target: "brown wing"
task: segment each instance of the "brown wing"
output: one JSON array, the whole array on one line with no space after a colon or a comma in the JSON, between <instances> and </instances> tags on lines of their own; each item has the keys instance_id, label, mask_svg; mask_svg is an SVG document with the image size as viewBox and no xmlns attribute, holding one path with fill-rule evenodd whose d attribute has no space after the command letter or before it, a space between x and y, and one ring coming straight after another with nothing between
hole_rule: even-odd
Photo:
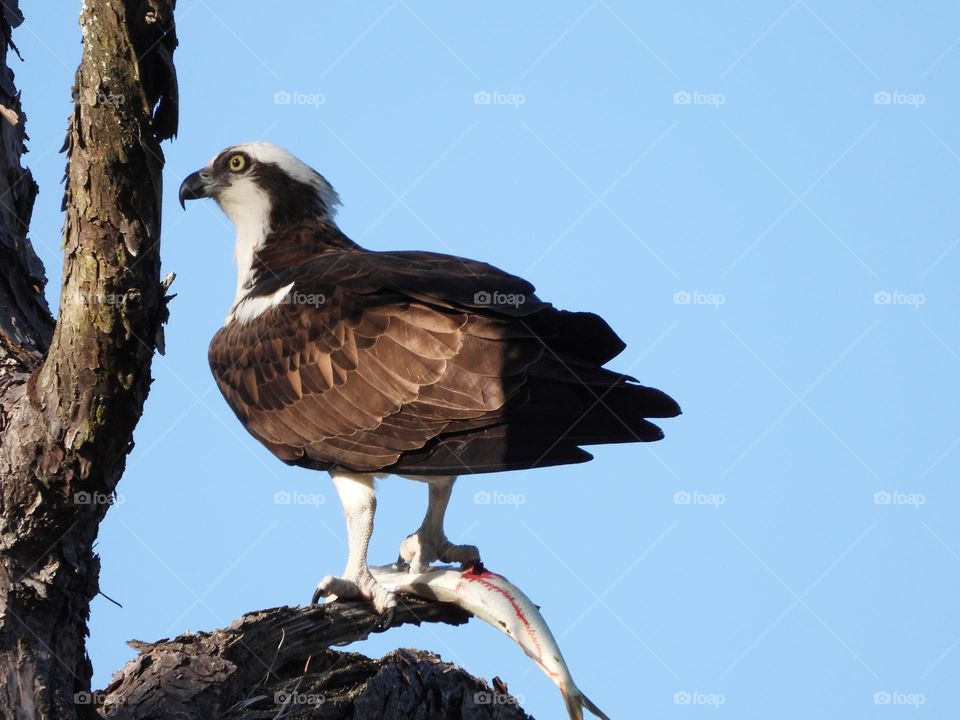
<instances>
[{"instance_id":1,"label":"brown wing","mask_svg":"<svg viewBox=\"0 0 960 720\"><path fill-rule=\"evenodd\" d=\"M529 283L487 265L449 256L420 253L374 253L358 250L316 258L297 269L294 287L285 301L246 323L231 322L213 337L208 358L219 388L247 429L283 461L314 468L441 474L462 474L577 462L591 459L579 444L657 440L663 433L644 418L675 416L680 410L669 396L600 367L624 346L603 320L593 314L561 312L536 298ZM290 276L276 274L258 290L264 295L289 284Z\"/></svg>"},{"instance_id":2,"label":"brown wing","mask_svg":"<svg viewBox=\"0 0 960 720\"><path fill-rule=\"evenodd\" d=\"M218 385L228 402L252 434L285 461L319 468L342 467L357 471L380 470L397 463L404 451L420 450L454 423L488 425L521 384L524 368L539 357L541 350L531 343L526 349L472 334L468 315L411 301L367 297L336 288L317 306L287 302L246 323L231 323L217 333L210 346L210 364Z\"/></svg>"}]
</instances>

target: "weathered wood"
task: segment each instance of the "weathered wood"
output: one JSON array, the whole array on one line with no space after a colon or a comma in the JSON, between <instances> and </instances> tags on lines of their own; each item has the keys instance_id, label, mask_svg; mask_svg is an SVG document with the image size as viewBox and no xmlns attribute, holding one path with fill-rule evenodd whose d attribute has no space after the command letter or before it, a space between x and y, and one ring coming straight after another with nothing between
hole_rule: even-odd
<instances>
[{"instance_id":1,"label":"weathered wood","mask_svg":"<svg viewBox=\"0 0 960 720\"><path fill-rule=\"evenodd\" d=\"M43 293L46 282L44 268L26 237L37 188L30 171L21 167L21 155L26 152L25 117L14 82L14 75L7 65L8 49L16 49L12 42L12 30L22 22L17 0L4 2L0 15L0 133L0 269L0 344L0 396L12 385L23 384L26 373L33 369L48 346L52 332L53 321ZM0 431L4 425L0 416Z\"/></svg>"},{"instance_id":2,"label":"weathered wood","mask_svg":"<svg viewBox=\"0 0 960 720\"><path fill-rule=\"evenodd\" d=\"M97 591L98 561L91 548L123 468L150 383L150 365L158 333L166 314L159 255L162 156L159 143L175 131L176 95L171 54L175 45L172 0L86 0L81 16L84 41L66 142L68 160L65 196L64 265L60 315L52 334L42 295L42 272L25 238L34 191L27 171L17 171L23 138L21 118L17 135L4 125L0 138L13 203L2 205L0 243L15 262L0 264L0 336L11 371L0 388L0 603L0 716L22 718L77 717L74 695L89 689L91 670L84 648L89 602ZM15 93L5 65L0 74L11 82L2 90L8 103ZM7 2L3 20L7 38L14 22ZM9 108L22 118L18 102Z\"/></svg>"},{"instance_id":3,"label":"weathered wood","mask_svg":"<svg viewBox=\"0 0 960 720\"><path fill-rule=\"evenodd\" d=\"M354 720L428 718L521 720L528 717L511 696L490 686L428 652L401 649L377 660L328 648L366 638L380 620L366 604L336 603L324 606L282 607L245 614L227 628L211 633L190 634L154 643L130 643L141 653L116 674L109 686L91 697L104 717L113 720L146 720L151 717L172 720L257 720L269 718L350 718ZM465 623L470 616L455 605L404 598L390 626L426 622Z\"/></svg>"}]
</instances>

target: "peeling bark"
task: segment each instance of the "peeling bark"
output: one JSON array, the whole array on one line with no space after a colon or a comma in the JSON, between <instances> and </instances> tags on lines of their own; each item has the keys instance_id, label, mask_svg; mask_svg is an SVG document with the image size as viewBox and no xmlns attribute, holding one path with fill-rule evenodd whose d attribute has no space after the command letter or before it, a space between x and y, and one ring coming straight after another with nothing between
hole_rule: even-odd
<instances>
[{"instance_id":1,"label":"peeling bark","mask_svg":"<svg viewBox=\"0 0 960 720\"><path fill-rule=\"evenodd\" d=\"M171 54L177 42L173 30L173 3L166 0L114 2L87 0L80 20L85 38L65 147L68 158L65 196L64 267L60 315L54 329L43 299L43 271L25 238L35 189L28 171L18 169L24 140L23 117L8 69L2 67L4 106L18 117L17 128L0 119L0 152L12 203L0 202L0 248L13 261L0 266L0 343L9 369L0 387L0 478L0 715L19 718L77 717L74 695L89 689L91 668L84 649L90 601L97 591L98 561L91 548L123 468L150 383L150 363L166 309L159 273L159 252L162 155L159 143L175 132L176 96ZM3 28L8 44L10 29L17 22L16 3L4 2Z\"/></svg>"},{"instance_id":2,"label":"peeling bark","mask_svg":"<svg viewBox=\"0 0 960 720\"><path fill-rule=\"evenodd\" d=\"M0 14L0 139L0 268L4 268L0 275L0 397L10 386L24 382L24 374L31 370L48 346L53 328L53 321L44 296L45 270L26 237L37 188L29 170L21 168L21 157L26 151L25 117L20 102L20 93L15 89L13 72L7 67L8 49L16 50L11 37L12 29L23 21L15 0L4 3ZM0 415L0 431L4 425Z\"/></svg>"},{"instance_id":3,"label":"peeling bark","mask_svg":"<svg viewBox=\"0 0 960 720\"><path fill-rule=\"evenodd\" d=\"M141 653L116 674L109 686L92 697L103 717L113 720L146 720L151 717L172 720L255 720L281 718L313 718L365 720L406 720L421 718L523 720L529 717L496 680L496 690L433 654L414 650L398 650L378 660L328 648L365 638L379 620L367 605L337 603L326 606L278 608L245 614L227 628L211 633L190 634L150 644L130 643ZM406 623L439 622L463 624L470 616L454 605L412 599L400 604L391 627Z\"/></svg>"}]
</instances>

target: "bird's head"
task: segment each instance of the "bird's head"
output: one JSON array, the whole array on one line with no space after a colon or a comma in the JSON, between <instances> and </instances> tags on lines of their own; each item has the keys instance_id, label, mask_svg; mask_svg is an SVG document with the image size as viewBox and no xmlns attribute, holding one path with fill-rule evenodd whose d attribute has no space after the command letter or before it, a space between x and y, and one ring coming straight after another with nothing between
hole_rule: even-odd
<instances>
[{"instance_id":1,"label":"bird's head","mask_svg":"<svg viewBox=\"0 0 960 720\"><path fill-rule=\"evenodd\" d=\"M187 199L213 198L240 231L253 224L275 229L282 224L294 223L305 218L332 219L340 202L337 193L324 177L283 148L264 142L254 142L231 146L219 153L203 168L186 177L178 190L182 207Z\"/></svg>"}]
</instances>

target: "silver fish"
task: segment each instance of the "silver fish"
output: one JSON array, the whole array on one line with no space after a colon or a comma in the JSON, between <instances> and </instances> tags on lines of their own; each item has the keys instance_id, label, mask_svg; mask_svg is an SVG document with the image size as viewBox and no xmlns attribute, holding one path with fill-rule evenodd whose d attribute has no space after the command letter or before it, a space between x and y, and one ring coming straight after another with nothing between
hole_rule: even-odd
<instances>
[{"instance_id":1,"label":"silver fish","mask_svg":"<svg viewBox=\"0 0 960 720\"><path fill-rule=\"evenodd\" d=\"M536 605L518 588L502 576L485 569L482 564L477 563L463 569L452 566L436 566L421 574L410 573L403 567L396 565L374 566L370 569L375 578L386 588L395 592L404 592L436 601L454 603L504 633L516 642L560 690L571 720L582 720L584 708L602 720L610 720L575 684L554 637Z\"/></svg>"}]
</instances>

